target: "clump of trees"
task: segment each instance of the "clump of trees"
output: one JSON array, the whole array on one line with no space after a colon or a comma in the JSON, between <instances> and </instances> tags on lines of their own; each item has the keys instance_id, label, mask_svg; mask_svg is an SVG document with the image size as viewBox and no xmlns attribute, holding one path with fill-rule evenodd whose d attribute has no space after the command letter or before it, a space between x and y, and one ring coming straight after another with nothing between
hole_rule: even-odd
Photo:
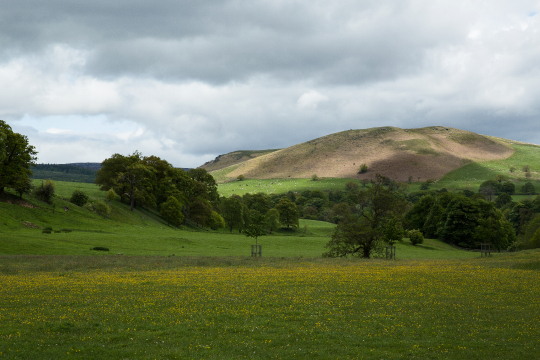
<instances>
[{"instance_id":1,"label":"clump of trees","mask_svg":"<svg viewBox=\"0 0 540 360\"><path fill-rule=\"evenodd\" d=\"M457 193L444 192L434 196L430 195L422 197L405 216L404 226L408 229L418 229L429 238L437 238L456 245L467 248L476 248L482 243L488 242L498 249L505 249L515 241L515 233L511 225L505 218L502 213L493 203L480 199L476 199Z\"/></svg>"},{"instance_id":2,"label":"clump of trees","mask_svg":"<svg viewBox=\"0 0 540 360\"><path fill-rule=\"evenodd\" d=\"M200 226L205 226L210 223L213 212L219 208L219 197L217 191L217 185L213 177L204 169L191 169L187 172L181 169L175 168L168 162L155 156L144 156L136 150L133 154L125 156L120 154L115 154L103 161L101 169L96 172L95 183L101 186L101 190L108 191L111 199L119 195L121 201L129 204L132 211L138 206L156 209L162 213L169 224L178 225L187 219ZM170 209L177 208L180 203L181 213ZM163 205L166 210L161 211ZM171 214L176 214L174 219Z\"/></svg>"}]
</instances>

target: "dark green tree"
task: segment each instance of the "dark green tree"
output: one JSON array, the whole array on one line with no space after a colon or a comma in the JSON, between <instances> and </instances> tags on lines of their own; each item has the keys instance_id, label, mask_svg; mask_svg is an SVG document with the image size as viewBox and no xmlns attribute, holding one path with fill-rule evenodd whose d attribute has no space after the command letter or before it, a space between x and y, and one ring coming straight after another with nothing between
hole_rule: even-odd
<instances>
[{"instance_id":1,"label":"dark green tree","mask_svg":"<svg viewBox=\"0 0 540 360\"><path fill-rule=\"evenodd\" d=\"M271 233L279 227L279 211L274 208L267 210L265 218L266 220L265 224L267 228L270 232Z\"/></svg>"},{"instance_id":2,"label":"dark green tree","mask_svg":"<svg viewBox=\"0 0 540 360\"><path fill-rule=\"evenodd\" d=\"M155 182L155 170L151 167L138 163L130 165L123 172L119 172L115 180L115 184L126 191L125 193L130 201L130 210L134 211L136 200L151 207L155 206L155 199L153 193Z\"/></svg>"},{"instance_id":3,"label":"dark green tree","mask_svg":"<svg viewBox=\"0 0 540 360\"><path fill-rule=\"evenodd\" d=\"M114 188L115 192L120 195L122 203L127 199L127 194L129 190L129 185L122 182L118 182L119 173L125 173L129 167L141 161L141 154L136 150L132 155L126 156L119 154L114 154L109 158L104 160L101 164L101 168L96 173L95 184L101 185L99 190L107 191L112 188Z\"/></svg>"},{"instance_id":4,"label":"dark green tree","mask_svg":"<svg viewBox=\"0 0 540 360\"><path fill-rule=\"evenodd\" d=\"M280 216L280 223L290 229L290 226L297 227L299 226L299 212L297 207L289 198L283 197L279 202L276 207L279 212Z\"/></svg>"},{"instance_id":5,"label":"dark green tree","mask_svg":"<svg viewBox=\"0 0 540 360\"><path fill-rule=\"evenodd\" d=\"M11 127L4 121L0 119L0 195L4 193L4 188L15 188L26 182L32 174L30 167L35 165L37 152L34 146L30 145L27 137L23 135L13 132Z\"/></svg>"},{"instance_id":6,"label":"dark green tree","mask_svg":"<svg viewBox=\"0 0 540 360\"><path fill-rule=\"evenodd\" d=\"M236 197L232 196L228 198L223 198L221 202L221 212L226 224L231 233L233 229L242 229L244 223L243 220L243 205L241 201Z\"/></svg>"},{"instance_id":7,"label":"dark green tree","mask_svg":"<svg viewBox=\"0 0 540 360\"><path fill-rule=\"evenodd\" d=\"M526 182L521 188L521 192L527 194L533 194L537 191L536 190L534 186L531 182Z\"/></svg>"},{"instance_id":8,"label":"dark green tree","mask_svg":"<svg viewBox=\"0 0 540 360\"><path fill-rule=\"evenodd\" d=\"M508 182L504 182L501 187L500 192L503 192L508 194L511 195L515 193L515 184L511 182L507 181Z\"/></svg>"},{"instance_id":9,"label":"dark green tree","mask_svg":"<svg viewBox=\"0 0 540 360\"><path fill-rule=\"evenodd\" d=\"M247 227L244 232L247 237L251 237L255 239L257 245L257 240L259 236L262 236L266 234L264 227L265 217L256 210L251 210L250 223Z\"/></svg>"},{"instance_id":10,"label":"dark green tree","mask_svg":"<svg viewBox=\"0 0 540 360\"><path fill-rule=\"evenodd\" d=\"M495 200L495 204L497 208L502 208L503 206L512 202L512 196L506 193L501 193L501 194L497 196Z\"/></svg>"},{"instance_id":11,"label":"dark green tree","mask_svg":"<svg viewBox=\"0 0 540 360\"><path fill-rule=\"evenodd\" d=\"M174 196L170 196L167 200L160 205L160 214L163 219L166 220L168 225L172 224L172 225L177 227L183 222L184 218L182 211L182 205Z\"/></svg>"}]
</instances>

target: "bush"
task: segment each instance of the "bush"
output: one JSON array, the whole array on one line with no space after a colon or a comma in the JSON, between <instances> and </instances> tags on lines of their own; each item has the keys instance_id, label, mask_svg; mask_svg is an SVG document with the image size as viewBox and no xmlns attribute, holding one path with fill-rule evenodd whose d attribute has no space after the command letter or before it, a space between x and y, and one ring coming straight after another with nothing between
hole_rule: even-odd
<instances>
[{"instance_id":1,"label":"bush","mask_svg":"<svg viewBox=\"0 0 540 360\"><path fill-rule=\"evenodd\" d=\"M50 204L54 195L55 189L54 184L52 181L48 180L44 183L42 181L41 185L34 190L34 195L39 199L45 202Z\"/></svg>"},{"instance_id":2,"label":"bush","mask_svg":"<svg viewBox=\"0 0 540 360\"><path fill-rule=\"evenodd\" d=\"M71 199L70 197L70 202L76 205L81 207L85 205L88 202L89 198L85 193L79 190L75 190L72 194Z\"/></svg>"},{"instance_id":3,"label":"bush","mask_svg":"<svg viewBox=\"0 0 540 360\"><path fill-rule=\"evenodd\" d=\"M117 198L117 194L112 187L111 189L109 189L106 195L106 197L109 202L116 199Z\"/></svg>"},{"instance_id":4,"label":"bush","mask_svg":"<svg viewBox=\"0 0 540 360\"><path fill-rule=\"evenodd\" d=\"M45 227L42 231L42 233L48 234L52 233L53 230L52 227Z\"/></svg>"},{"instance_id":5,"label":"bush","mask_svg":"<svg viewBox=\"0 0 540 360\"><path fill-rule=\"evenodd\" d=\"M410 240L412 244L416 246L416 245L421 244L424 242L424 237L421 231L419 230L409 230L408 233L409 240Z\"/></svg>"},{"instance_id":6,"label":"bush","mask_svg":"<svg viewBox=\"0 0 540 360\"><path fill-rule=\"evenodd\" d=\"M109 248L105 247L98 246L93 248L90 250L103 251L109 251Z\"/></svg>"},{"instance_id":7,"label":"bush","mask_svg":"<svg viewBox=\"0 0 540 360\"><path fill-rule=\"evenodd\" d=\"M368 167L364 162L360 167L358 173L359 174L363 174L367 172L368 171Z\"/></svg>"},{"instance_id":8,"label":"bush","mask_svg":"<svg viewBox=\"0 0 540 360\"><path fill-rule=\"evenodd\" d=\"M105 217L109 217L111 212L111 208L105 202L101 200L97 200L93 205L93 210L99 215Z\"/></svg>"},{"instance_id":9,"label":"bush","mask_svg":"<svg viewBox=\"0 0 540 360\"><path fill-rule=\"evenodd\" d=\"M238 181L242 181L245 180L245 176L243 175L238 175L237 178Z\"/></svg>"},{"instance_id":10,"label":"bush","mask_svg":"<svg viewBox=\"0 0 540 360\"><path fill-rule=\"evenodd\" d=\"M319 177L315 174L314 173L311 177L311 180L314 181L318 181L319 179Z\"/></svg>"}]
</instances>

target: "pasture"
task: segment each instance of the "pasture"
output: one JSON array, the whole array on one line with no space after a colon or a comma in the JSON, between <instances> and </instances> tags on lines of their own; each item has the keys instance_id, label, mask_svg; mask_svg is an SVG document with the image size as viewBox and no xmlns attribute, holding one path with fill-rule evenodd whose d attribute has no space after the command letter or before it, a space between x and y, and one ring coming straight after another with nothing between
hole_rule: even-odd
<instances>
[{"instance_id":1,"label":"pasture","mask_svg":"<svg viewBox=\"0 0 540 360\"><path fill-rule=\"evenodd\" d=\"M213 258L172 257L54 256L0 256L2 267L0 294L0 357L7 359L35 358L66 359L117 358L142 359L166 358L191 359L363 359L423 358L428 359L535 359L540 356L540 289L537 285L540 266L537 250L484 259L452 260L371 260L225 257Z\"/></svg>"}]
</instances>

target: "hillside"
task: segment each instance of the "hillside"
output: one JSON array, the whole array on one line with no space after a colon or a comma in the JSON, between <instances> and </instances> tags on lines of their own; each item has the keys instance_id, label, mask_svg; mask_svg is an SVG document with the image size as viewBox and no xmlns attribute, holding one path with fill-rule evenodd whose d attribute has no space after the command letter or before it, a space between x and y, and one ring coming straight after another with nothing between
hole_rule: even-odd
<instances>
[{"instance_id":1,"label":"hillside","mask_svg":"<svg viewBox=\"0 0 540 360\"><path fill-rule=\"evenodd\" d=\"M333 134L262 155L244 161L239 157L236 163L220 170L207 168L220 180L233 179L242 174L247 178L258 179L281 178L308 178L315 174L321 177L371 179L378 173L392 178L398 181L406 181L411 175L413 181L423 181L427 179L439 179L449 172L472 162L506 159L514 153L513 145L514 141L481 135L467 131L447 127L434 126L417 129L403 129L392 127L385 127L346 131ZM369 171L364 174L358 174L359 166L364 163L368 165Z\"/></svg>"},{"instance_id":2,"label":"hillside","mask_svg":"<svg viewBox=\"0 0 540 360\"><path fill-rule=\"evenodd\" d=\"M257 150L251 151L241 150L222 155L220 155L213 160L207 162L199 167L205 169L209 172L215 171L247 161L254 158L274 152L280 149L271 149L269 150Z\"/></svg>"}]
</instances>

